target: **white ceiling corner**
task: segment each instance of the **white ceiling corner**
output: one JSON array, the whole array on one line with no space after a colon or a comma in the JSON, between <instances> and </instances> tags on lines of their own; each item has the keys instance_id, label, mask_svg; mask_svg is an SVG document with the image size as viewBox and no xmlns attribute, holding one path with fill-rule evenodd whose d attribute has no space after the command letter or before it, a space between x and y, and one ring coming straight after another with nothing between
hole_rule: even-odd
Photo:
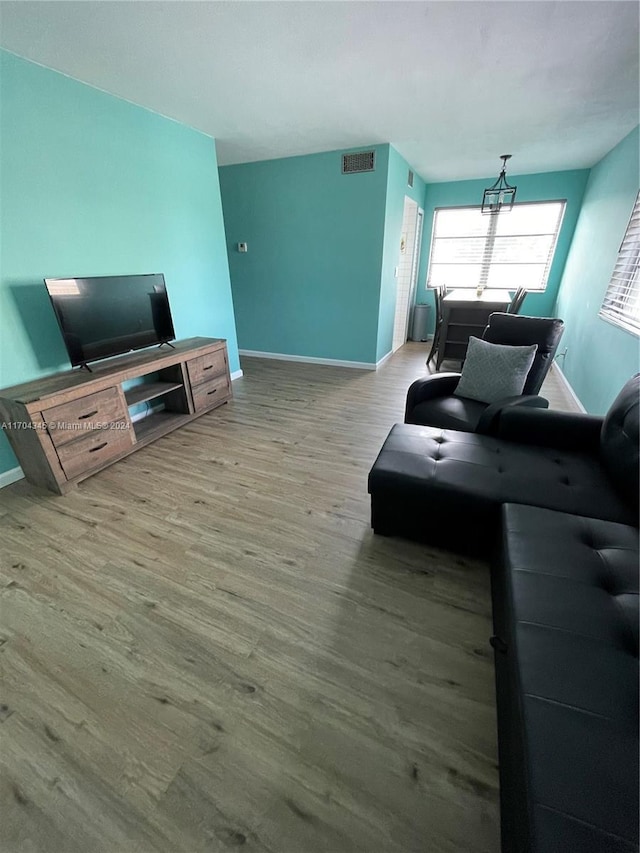
<instances>
[{"instance_id":1,"label":"white ceiling corner","mask_svg":"<svg viewBox=\"0 0 640 853\"><path fill-rule=\"evenodd\" d=\"M432 182L497 174L501 152L512 152L511 174L590 167L638 123L639 77L639 5L631 0L560 0L441 0L437 2L279 2L176 0L170 2L5 0L0 3L0 45L20 55L187 124L215 137L221 165L385 142L391 142L423 178Z\"/></svg>"}]
</instances>

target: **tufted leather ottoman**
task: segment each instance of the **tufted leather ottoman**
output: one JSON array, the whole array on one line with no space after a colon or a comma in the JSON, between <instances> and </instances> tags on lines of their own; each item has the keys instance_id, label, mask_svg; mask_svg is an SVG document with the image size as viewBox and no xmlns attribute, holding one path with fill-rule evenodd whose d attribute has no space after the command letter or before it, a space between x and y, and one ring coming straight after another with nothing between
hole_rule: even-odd
<instances>
[{"instance_id":1,"label":"tufted leather ottoman","mask_svg":"<svg viewBox=\"0 0 640 853\"><path fill-rule=\"evenodd\" d=\"M629 524L635 524L635 513L620 496L594 453L519 443L483 435L408 424L395 424L387 438L369 474L368 490L371 496L372 524L375 532L387 535L402 535L472 553L486 553L498 533L501 505L508 502L526 504Z\"/></svg>"},{"instance_id":2,"label":"tufted leather ottoman","mask_svg":"<svg viewBox=\"0 0 640 853\"><path fill-rule=\"evenodd\" d=\"M502 511L502 545L492 578L500 762L503 851L539 851L543 853L619 853L638 850L638 530L634 527L526 506L506 505Z\"/></svg>"}]
</instances>

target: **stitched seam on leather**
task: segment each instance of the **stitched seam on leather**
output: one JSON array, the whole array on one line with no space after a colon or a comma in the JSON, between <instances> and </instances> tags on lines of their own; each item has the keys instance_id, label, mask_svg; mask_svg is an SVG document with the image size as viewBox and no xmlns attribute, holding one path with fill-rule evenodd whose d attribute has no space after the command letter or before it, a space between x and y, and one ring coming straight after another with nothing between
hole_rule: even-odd
<instances>
[{"instance_id":1,"label":"stitched seam on leather","mask_svg":"<svg viewBox=\"0 0 640 853\"><path fill-rule=\"evenodd\" d=\"M620 841L630 846L631 851L637 849L631 841L624 837L604 829L597 825L580 818L568 812L553 807L541 802L536 801L536 807L564 816L575 822L594 829L601 834Z\"/></svg>"},{"instance_id":2,"label":"stitched seam on leather","mask_svg":"<svg viewBox=\"0 0 640 853\"><path fill-rule=\"evenodd\" d=\"M633 652L629 651L634 657L638 658L638 653L635 649L636 643L636 639L633 626L630 622L629 616L618 599L618 595L609 594L614 606L618 612L618 617L623 627L623 635L625 642L629 644L630 648L634 650Z\"/></svg>"},{"instance_id":3,"label":"stitched seam on leather","mask_svg":"<svg viewBox=\"0 0 640 853\"><path fill-rule=\"evenodd\" d=\"M627 552L635 556L638 554L638 549L634 547L629 547L618 545L604 545L600 548L595 548L582 542L580 544L589 549L597 552L604 551L618 551ZM512 533L521 534L521 531L516 529L511 528L506 532ZM626 525L620 525L624 527Z\"/></svg>"},{"instance_id":4,"label":"stitched seam on leather","mask_svg":"<svg viewBox=\"0 0 640 853\"><path fill-rule=\"evenodd\" d=\"M608 715L593 711L568 703L553 699L533 693L524 692L524 696L528 698L534 699L545 703L567 708L577 712L582 713L588 716L610 721L615 719Z\"/></svg>"},{"instance_id":5,"label":"stitched seam on leather","mask_svg":"<svg viewBox=\"0 0 640 853\"><path fill-rule=\"evenodd\" d=\"M618 618L623 628L622 635L625 642L630 648L635 649L636 640L634 631L626 611L613 593L609 593L609 597L612 601L615 608L618 614ZM604 568L606 576L610 583L612 590L616 585L616 577L611 567L608 562L604 557L600 550L593 548ZM638 657L635 652L633 657ZM591 528L588 533L592 534Z\"/></svg>"},{"instance_id":6,"label":"stitched seam on leather","mask_svg":"<svg viewBox=\"0 0 640 853\"><path fill-rule=\"evenodd\" d=\"M512 567L511 572L518 572L568 581L577 584L606 592L604 588L598 586L592 582L570 577L572 576L559 575L548 572L544 572L534 569L518 568ZM632 590L627 590L625 594L640 594L638 591ZM635 555L635 551L631 551L629 552Z\"/></svg>"},{"instance_id":7,"label":"stitched seam on leather","mask_svg":"<svg viewBox=\"0 0 640 853\"><path fill-rule=\"evenodd\" d=\"M590 548L593 553L596 554L604 570L605 575L612 588L615 584L615 577L610 566L603 556L600 550L591 545ZM590 537L592 542L595 539L592 524L585 519L584 524L587 528L587 532Z\"/></svg>"},{"instance_id":8,"label":"stitched seam on leather","mask_svg":"<svg viewBox=\"0 0 640 853\"><path fill-rule=\"evenodd\" d=\"M596 642L612 646L621 651L623 651L616 644L603 638L570 629L530 620L518 619L517 624L529 625L567 634L592 640Z\"/></svg>"},{"instance_id":9,"label":"stitched seam on leather","mask_svg":"<svg viewBox=\"0 0 640 853\"><path fill-rule=\"evenodd\" d=\"M528 728L525 724L525 696L522 683L518 645L515 641L517 624L514 614L514 589L513 578L507 570L504 575L504 590L503 588L505 618L508 641L514 640L514 663L512 667L507 666L506 679L515 694L515 701L517 705L516 718L517 737L520 741L522 749L522 758L524 767L523 782L525 793L525 799L524 804L527 836L532 837L534 832L533 823L533 814L530 804L533 800L533 790L531 782L531 755L530 738ZM505 545L508 552L508 544L505 538Z\"/></svg>"}]
</instances>

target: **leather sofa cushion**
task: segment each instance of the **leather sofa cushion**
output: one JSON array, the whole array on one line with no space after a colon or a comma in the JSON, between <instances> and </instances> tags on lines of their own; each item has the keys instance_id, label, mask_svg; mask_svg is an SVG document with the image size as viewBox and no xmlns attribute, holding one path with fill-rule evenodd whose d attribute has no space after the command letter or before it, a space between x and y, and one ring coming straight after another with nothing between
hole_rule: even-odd
<instances>
[{"instance_id":1,"label":"leather sofa cushion","mask_svg":"<svg viewBox=\"0 0 640 853\"><path fill-rule=\"evenodd\" d=\"M520 720L511 731L521 731L524 745L520 780L511 780L525 788L532 849L541 853L598 853L638 850L638 529L629 526L521 505L503 506L503 539L501 564L493 570L503 576L495 579L504 599L494 612L495 630L505 644L512 684L497 687L516 691Z\"/></svg>"},{"instance_id":2,"label":"leather sofa cushion","mask_svg":"<svg viewBox=\"0 0 640 853\"><path fill-rule=\"evenodd\" d=\"M464 431L475 431L482 415L487 408L487 404L474 400L452 395L430 399L418 404L411 410L410 419L412 423L421 424L429 424L436 427Z\"/></svg>"},{"instance_id":3,"label":"leather sofa cushion","mask_svg":"<svg viewBox=\"0 0 640 853\"><path fill-rule=\"evenodd\" d=\"M639 504L640 438L640 373L627 382L614 401L606 415L602 426L600 450L602 462L617 490L637 511Z\"/></svg>"},{"instance_id":4,"label":"leather sofa cushion","mask_svg":"<svg viewBox=\"0 0 640 853\"><path fill-rule=\"evenodd\" d=\"M497 524L501 504L506 502L527 504L556 510L631 524L635 523L635 515L619 496L594 455L507 442L488 436L408 424L396 424L391 430L369 475L369 492L421 509L426 524L431 507L458 520L463 535L466 516L477 522Z\"/></svg>"}]
</instances>

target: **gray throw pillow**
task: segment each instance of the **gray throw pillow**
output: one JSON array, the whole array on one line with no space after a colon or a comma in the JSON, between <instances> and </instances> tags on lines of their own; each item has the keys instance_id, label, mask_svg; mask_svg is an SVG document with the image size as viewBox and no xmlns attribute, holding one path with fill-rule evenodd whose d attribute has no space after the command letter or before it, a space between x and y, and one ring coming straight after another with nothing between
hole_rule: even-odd
<instances>
[{"instance_id":1,"label":"gray throw pillow","mask_svg":"<svg viewBox=\"0 0 640 853\"><path fill-rule=\"evenodd\" d=\"M520 395L523 389L537 350L537 344L526 346L509 346L490 343L472 336L469 340L469 344L460 380L454 394L458 396L472 399L487 403L491 403L507 397Z\"/></svg>"}]
</instances>

